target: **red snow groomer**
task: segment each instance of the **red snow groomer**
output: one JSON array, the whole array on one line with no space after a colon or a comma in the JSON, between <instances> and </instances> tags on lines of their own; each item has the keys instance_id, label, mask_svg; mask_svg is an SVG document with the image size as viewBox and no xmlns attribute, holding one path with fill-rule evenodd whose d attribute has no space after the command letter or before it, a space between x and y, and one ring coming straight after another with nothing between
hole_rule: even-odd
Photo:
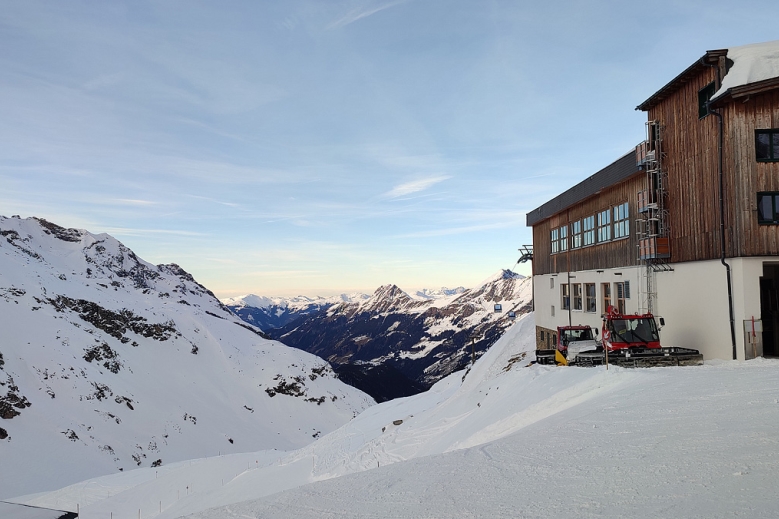
<instances>
[{"instance_id":1,"label":"red snow groomer","mask_svg":"<svg viewBox=\"0 0 779 519\"><path fill-rule=\"evenodd\" d=\"M564 364L590 366L612 364L628 367L703 365L703 357L698 350L676 347L662 347L660 343L659 332L654 316L650 313L645 314L621 315L614 306L609 306L603 317L601 345L593 345L591 339L579 347L576 342L567 338L566 329L580 327L558 327L559 344L556 350L537 350L537 362L547 364ZM661 325L665 324L661 317Z\"/></svg>"}]
</instances>

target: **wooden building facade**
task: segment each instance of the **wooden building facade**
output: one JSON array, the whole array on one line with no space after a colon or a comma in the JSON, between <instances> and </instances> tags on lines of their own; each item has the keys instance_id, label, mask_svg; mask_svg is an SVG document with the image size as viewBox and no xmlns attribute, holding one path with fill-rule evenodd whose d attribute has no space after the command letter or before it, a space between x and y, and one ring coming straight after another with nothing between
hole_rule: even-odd
<instances>
[{"instance_id":1,"label":"wooden building facade","mask_svg":"<svg viewBox=\"0 0 779 519\"><path fill-rule=\"evenodd\" d=\"M778 41L760 47L710 51L636 108L647 113L647 140L617 161L528 214L527 223L533 227L533 263L538 343L548 345L557 325L578 324L597 326L606 305L614 301L614 289L628 285L626 311L674 314L663 334L663 344L701 349L706 358L749 358L760 355L779 355L779 74L754 81L734 81L751 60L777 59L775 70L779 71ZM598 293L598 304L585 309L570 302L576 295L594 288ZM755 321L757 331L744 332Z\"/></svg>"}]
</instances>

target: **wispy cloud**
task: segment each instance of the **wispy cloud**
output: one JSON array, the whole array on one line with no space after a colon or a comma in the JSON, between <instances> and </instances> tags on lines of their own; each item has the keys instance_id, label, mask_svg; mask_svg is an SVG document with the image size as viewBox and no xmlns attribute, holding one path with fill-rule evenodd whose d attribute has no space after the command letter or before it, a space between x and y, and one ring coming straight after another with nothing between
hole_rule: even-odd
<instances>
[{"instance_id":1,"label":"wispy cloud","mask_svg":"<svg viewBox=\"0 0 779 519\"><path fill-rule=\"evenodd\" d=\"M135 206L145 206L156 205L157 202L147 200L135 199L111 199L111 203L115 204Z\"/></svg>"},{"instance_id":2,"label":"wispy cloud","mask_svg":"<svg viewBox=\"0 0 779 519\"><path fill-rule=\"evenodd\" d=\"M154 234L188 236L207 236L207 234L198 232L179 230L157 229L125 228L119 227L112 228L107 228L103 231L114 236L144 236Z\"/></svg>"},{"instance_id":3,"label":"wispy cloud","mask_svg":"<svg viewBox=\"0 0 779 519\"><path fill-rule=\"evenodd\" d=\"M395 0L383 4L362 6L351 10L342 17L328 25L326 29L335 29L340 28L387 9L407 2L409 0Z\"/></svg>"},{"instance_id":4,"label":"wispy cloud","mask_svg":"<svg viewBox=\"0 0 779 519\"><path fill-rule=\"evenodd\" d=\"M440 175L416 180L404 183L396 186L391 190L383 195L383 197L390 198L396 198L425 190L436 184L448 179L452 177L445 175Z\"/></svg>"}]
</instances>

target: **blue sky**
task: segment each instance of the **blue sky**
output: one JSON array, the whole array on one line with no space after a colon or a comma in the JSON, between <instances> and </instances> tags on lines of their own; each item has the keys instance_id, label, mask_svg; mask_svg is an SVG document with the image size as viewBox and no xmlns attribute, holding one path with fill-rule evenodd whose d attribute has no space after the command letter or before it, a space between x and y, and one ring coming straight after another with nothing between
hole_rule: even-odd
<instances>
[{"instance_id":1,"label":"blue sky","mask_svg":"<svg viewBox=\"0 0 779 519\"><path fill-rule=\"evenodd\" d=\"M203 1L0 1L0 215L42 216L60 225L110 233L152 263L177 262L222 298L251 292L263 295L328 295L345 291L371 291L381 284L395 283L405 289L473 284L517 262L519 246L531 241L524 214L624 154L643 138L645 116L633 108L708 50L778 39L776 1L708 2L416 0L337 1L311 0L207 2Z\"/></svg>"}]
</instances>

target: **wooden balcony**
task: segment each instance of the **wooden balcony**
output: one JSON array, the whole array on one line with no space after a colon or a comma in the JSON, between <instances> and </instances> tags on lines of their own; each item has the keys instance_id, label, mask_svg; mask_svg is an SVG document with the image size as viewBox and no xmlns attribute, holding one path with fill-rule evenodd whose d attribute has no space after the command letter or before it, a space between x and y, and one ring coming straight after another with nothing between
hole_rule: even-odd
<instances>
[{"instance_id":1,"label":"wooden balcony","mask_svg":"<svg viewBox=\"0 0 779 519\"><path fill-rule=\"evenodd\" d=\"M643 213L653 209L657 209L657 203L653 201L654 199L654 193L650 191L645 189L638 192L637 208L639 213Z\"/></svg>"},{"instance_id":2,"label":"wooden balcony","mask_svg":"<svg viewBox=\"0 0 779 519\"><path fill-rule=\"evenodd\" d=\"M639 241L639 260L655 259L670 258L670 252L669 239L664 237L651 237L647 238L641 238Z\"/></svg>"},{"instance_id":3,"label":"wooden balcony","mask_svg":"<svg viewBox=\"0 0 779 519\"><path fill-rule=\"evenodd\" d=\"M637 145L635 151L636 161L636 165L640 167L641 166L645 165L648 160L654 159L654 151L655 150L651 149L649 141L644 141Z\"/></svg>"}]
</instances>

